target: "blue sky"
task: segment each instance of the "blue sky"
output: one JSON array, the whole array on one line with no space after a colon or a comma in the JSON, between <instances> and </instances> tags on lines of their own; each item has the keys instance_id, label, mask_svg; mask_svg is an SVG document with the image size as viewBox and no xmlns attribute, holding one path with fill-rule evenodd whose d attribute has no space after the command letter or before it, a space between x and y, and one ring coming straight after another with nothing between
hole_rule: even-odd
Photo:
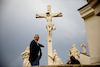
<instances>
[{"instance_id":1,"label":"blue sky","mask_svg":"<svg viewBox=\"0 0 100 67\"><path fill-rule=\"evenodd\" d=\"M42 14L46 13L47 9L47 5L51 5L51 12L53 13L57 13L61 12L63 13L63 17L54 18L52 19L52 23L55 24L56 30L52 32L53 36L52 38L53 40L53 49L56 49L57 51L58 56L60 57L64 64L68 61L65 60L69 60L69 55L68 57L69 49L71 49L73 44L75 43L77 48L81 53L82 51L81 43L82 45L83 41L86 45L88 47L86 48L87 50L88 56L89 54L88 45L87 40L85 26L84 21L81 17L80 13L77 10L86 4L88 3L84 0L0 0L0 21L0 48L1 54L0 59L2 64L11 67L15 67L22 66L23 60L21 56L20 58L21 53L23 52L33 39L35 34L39 34L40 37L39 42L40 43L45 45L45 48L42 48L43 55L40 61L40 65L47 65L47 40L46 19L42 18L43 19L36 19L35 16L38 12L38 14Z\"/></svg>"}]
</instances>

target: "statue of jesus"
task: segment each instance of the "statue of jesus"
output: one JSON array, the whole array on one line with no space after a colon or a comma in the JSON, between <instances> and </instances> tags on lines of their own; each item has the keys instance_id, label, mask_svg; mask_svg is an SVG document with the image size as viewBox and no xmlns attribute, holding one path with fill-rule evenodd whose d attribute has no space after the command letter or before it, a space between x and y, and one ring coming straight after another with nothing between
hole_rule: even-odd
<instances>
[{"instance_id":1,"label":"statue of jesus","mask_svg":"<svg viewBox=\"0 0 100 67\"><path fill-rule=\"evenodd\" d=\"M46 18L47 22L52 22L52 17L58 17L62 16L62 15L61 11L60 13L52 13L48 12L45 14L36 14L36 18Z\"/></svg>"}]
</instances>

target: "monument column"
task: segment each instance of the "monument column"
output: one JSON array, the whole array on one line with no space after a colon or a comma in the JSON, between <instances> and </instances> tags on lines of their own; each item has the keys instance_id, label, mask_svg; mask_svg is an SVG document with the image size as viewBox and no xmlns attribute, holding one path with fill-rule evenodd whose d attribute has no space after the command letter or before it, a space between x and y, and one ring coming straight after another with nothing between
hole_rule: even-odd
<instances>
[{"instance_id":1,"label":"monument column","mask_svg":"<svg viewBox=\"0 0 100 67\"><path fill-rule=\"evenodd\" d=\"M88 5L87 3L86 5L79 9L78 10L80 13L82 18L84 19L85 23L86 32L87 36L87 40L90 54L90 58L91 64L100 64L100 50L99 52L100 48L100 1L98 0L86 0L88 1Z\"/></svg>"},{"instance_id":2,"label":"monument column","mask_svg":"<svg viewBox=\"0 0 100 67\"><path fill-rule=\"evenodd\" d=\"M51 32L48 30L46 31L48 31L48 65L53 65L53 61L52 58L49 57L49 56L53 56L52 53L52 29Z\"/></svg>"}]
</instances>

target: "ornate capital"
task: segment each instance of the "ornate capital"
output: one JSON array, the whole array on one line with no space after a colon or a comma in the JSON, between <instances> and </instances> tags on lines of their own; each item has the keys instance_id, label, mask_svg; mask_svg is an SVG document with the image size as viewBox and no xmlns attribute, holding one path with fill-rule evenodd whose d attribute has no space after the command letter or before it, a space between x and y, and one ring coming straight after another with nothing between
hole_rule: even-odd
<instances>
[{"instance_id":1,"label":"ornate capital","mask_svg":"<svg viewBox=\"0 0 100 67\"><path fill-rule=\"evenodd\" d=\"M89 5L87 5L78 11L80 12L82 18L85 19L86 19L91 16L94 15L94 9L90 7L92 6Z\"/></svg>"},{"instance_id":2,"label":"ornate capital","mask_svg":"<svg viewBox=\"0 0 100 67\"><path fill-rule=\"evenodd\" d=\"M86 19L91 16L95 15L96 16L100 16L100 0L87 0L88 2L89 3L77 10L80 12L82 18L85 19Z\"/></svg>"}]
</instances>

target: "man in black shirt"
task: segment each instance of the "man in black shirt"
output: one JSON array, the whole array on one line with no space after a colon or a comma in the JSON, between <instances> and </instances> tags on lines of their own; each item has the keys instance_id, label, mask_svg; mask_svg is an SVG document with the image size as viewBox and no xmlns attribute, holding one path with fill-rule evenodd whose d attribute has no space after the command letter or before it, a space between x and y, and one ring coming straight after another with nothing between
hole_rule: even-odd
<instances>
[{"instance_id":1,"label":"man in black shirt","mask_svg":"<svg viewBox=\"0 0 100 67\"><path fill-rule=\"evenodd\" d=\"M39 65L39 61L42 55L41 47L44 47L44 45L38 43L39 37L40 36L36 34L34 37L34 40L31 41L30 46L30 55L29 60L32 66Z\"/></svg>"}]
</instances>

